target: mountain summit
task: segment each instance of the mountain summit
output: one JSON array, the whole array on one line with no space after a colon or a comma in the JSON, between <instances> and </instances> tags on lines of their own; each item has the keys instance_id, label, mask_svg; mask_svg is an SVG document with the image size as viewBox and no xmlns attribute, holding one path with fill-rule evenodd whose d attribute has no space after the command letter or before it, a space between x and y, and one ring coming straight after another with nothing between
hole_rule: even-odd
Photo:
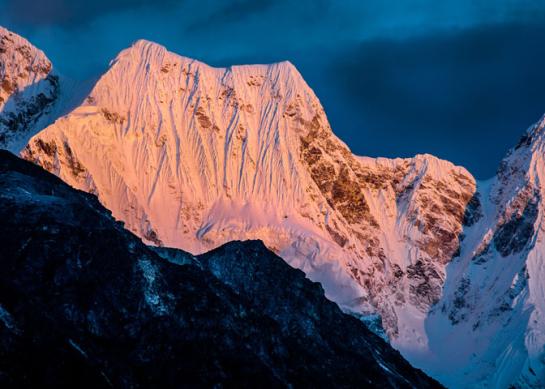
<instances>
[{"instance_id":1,"label":"mountain summit","mask_svg":"<svg viewBox=\"0 0 545 389\"><path fill-rule=\"evenodd\" d=\"M219 69L170 53L160 45L139 40L115 59L82 105L31 140L23 155L58 175L74 187L95 193L106 207L131 230L152 244L182 248L197 254L234 239L259 239L293 265L302 269L312 278L323 283L329 296L343 305L360 311L381 312L387 332L394 336L413 338L413 328L406 329L399 317L428 307L440 293L441 268L456 251L465 207L473 194L475 183L468 171L428 155L402 160L356 158L332 132L320 102L293 66L287 62L270 65L241 66ZM429 284L419 288L420 281L405 276L409 273L425 272Z\"/></svg>"}]
</instances>

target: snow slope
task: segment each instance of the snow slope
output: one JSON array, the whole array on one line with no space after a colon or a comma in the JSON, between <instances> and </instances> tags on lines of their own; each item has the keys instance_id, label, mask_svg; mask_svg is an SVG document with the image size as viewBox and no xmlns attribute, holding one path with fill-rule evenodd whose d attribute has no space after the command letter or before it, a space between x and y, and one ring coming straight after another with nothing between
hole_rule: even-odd
<instances>
[{"instance_id":1,"label":"snow slope","mask_svg":"<svg viewBox=\"0 0 545 389\"><path fill-rule=\"evenodd\" d=\"M533 190L542 191L539 181L540 162L532 162L541 149L526 145L511 154L496 181L478 184L466 169L425 154L408 159L358 158L333 134L318 99L291 63L215 68L169 52L160 45L141 40L119 54L82 104L31 139L22 154L75 187L96 194L101 202L147 243L183 249L198 254L234 239L259 239L293 266L302 269L312 280L322 282L327 296L347 310L366 315L380 313L383 325L394 346L420 367L454 387L497 385L519 382L538 382L544 368L536 363L543 354L543 337L538 328L544 328L539 300L543 293L541 249L526 239L532 219L536 224L541 217L540 202ZM490 316L498 297L513 289L518 297L506 301L512 309L501 309L497 316ZM472 259L478 252L491 256L485 268ZM511 220L528 219L519 230ZM535 274L528 283L522 267ZM463 303L470 292L473 300ZM505 321L510 332L505 338ZM476 327L474 318L483 318ZM455 354L455 363L446 363ZM506 267L505 257L513 258Z\"/></svg>"}]
</instances>

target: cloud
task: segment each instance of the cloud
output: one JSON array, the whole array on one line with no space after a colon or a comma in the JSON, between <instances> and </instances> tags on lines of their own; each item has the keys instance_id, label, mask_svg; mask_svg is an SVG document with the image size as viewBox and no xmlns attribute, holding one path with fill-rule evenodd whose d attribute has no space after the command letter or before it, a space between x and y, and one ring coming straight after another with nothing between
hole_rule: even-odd
<instances>
[{"instance_id":1,"label":"cloud","mask_svg":"<svg viewBox=\"0 0 545 389\"><path fill-rule=\"evenodd\" d=\"M340 88L339 94L345 97L344 103L351 106L329 113L337 132L363 154L394 156L408 156L416 152L428 152L464 165L481 178L492 175L508 147L512 146L527 127L545 112L545 53L542 49L545 35L545 26L534 24L505 24L484 26L403 40L374 40L346 50L328 65L332 82ZM360 114L346 115L349 111Z\"/></svg>"},{"instance_id":2,"label":"cloud","mask_svg":"<svg viewBox=\"0 0 545 389\"><path fill-rule=\"evenodd\" d=\"M212 5L211 6L212 12L202 17L198 17L186 27L186 31L191 32L227 24L232 23L239 23L244 21L249 16L255 14L259 15L265 13L277 3L273 0L237 0L225 4L216 8Z\"/></svg>"},{"instance_id":3,"label":"cloud","mask_svg":"<svg viewBox=\"0 0 545 389\"><path fill-rule=\"evenodd\" d=\"M149 6L153 6L157 8L166 7L170 7L180 2L175 0L96 0L91 1L57 0L2 0L0 4L2 8L5 20L15 24L31 24L34 26L62 26L68 28L76 28L85 26L90 22L104 15L122 11L128 9L132 9Z\"/></svg>"}]
</instances>

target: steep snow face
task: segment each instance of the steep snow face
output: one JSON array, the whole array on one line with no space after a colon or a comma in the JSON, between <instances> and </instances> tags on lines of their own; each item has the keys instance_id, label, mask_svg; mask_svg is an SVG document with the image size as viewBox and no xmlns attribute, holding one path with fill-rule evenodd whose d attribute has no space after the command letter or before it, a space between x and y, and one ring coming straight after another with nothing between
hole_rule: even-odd
<instances>
[{"instance_id":1,"label":"steep snow face","mask_svg":"<svg viewBox=\"0 0 545 389\"><path fill-rule=\"evenodd\" d=\"M545 161L545 118L531 127L502 162L495 179L478 184L478 192L470 206L460 255L448 265L443 297L430 313L426 326L430 344L430 352L422 355L407 354L416 365L426 366L426 370L449 386L463 385L471 387L545 387L545 276L543 216Z\"/></svg>"},{"instance_id":2,"label":"steep snow face","mask_svg":"<svg viewBox=\"0 0 545 389\"><path fill-rule=\"evenodd\" d=\"M30 137L45 125L45 118L50 111L59 94L59 77L53 74L51 62L47 58L44 53L36 48L25 39L0 26L0 147L18 153L25 145Z\"/></svg>"},{"instance_id":3,"label":"steep snow face","mask_svg":"<svg viewBox=\"0 0 545 389\"><path fill-rule=\"evenodd\" d=\"M185 249L193 253L201 253L233 239L260 239L293 266L302 269L310 278L323 284L328 296L345 308L362 313L380 313L384 327L396 345L427 349L425 318L430 306L440 299L446 266L459 249L459 239L466 206L474 195L475 181L466 170L428 155L421 155L411 159L373 159L356 157L332 132L320 102L293 66L287 62L270 65L238 66L221 69L170 53L163 47L147 41L138 41L116 58L82 105L32 138L22 155L56 174L74 187L97 194L101 202L130 229L149 243Z\"/></svg>"}]
</instances>

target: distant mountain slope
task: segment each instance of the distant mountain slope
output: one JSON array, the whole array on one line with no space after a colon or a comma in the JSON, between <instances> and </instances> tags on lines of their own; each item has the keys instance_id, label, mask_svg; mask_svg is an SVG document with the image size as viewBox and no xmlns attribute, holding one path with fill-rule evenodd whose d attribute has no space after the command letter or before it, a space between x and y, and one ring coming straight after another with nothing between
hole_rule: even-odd
<instances>
[{"instance_id":1,"label":"distant mountain slope","mask_svg":"<svg viewBox=\"0 0 545 389\"><path fill-rule=\"evenodd\" d=\"M171 387L205 385L310 386L434 387L438 384L409 365L400 355L357 320L342 313L335 304L325 299L322 289L265 248L260 242L231 243L199 259L175 249L160 254L186 264L176 264L163 259L115 221L93 196L72 189L52 175L4 151L0 151L0 298L0 386L5 387L75 386L80 387ZM276 285L266 293L267 305L262 307L251 290L239 287L254 285L253 276ZM221 263L225 270L232 266L253 271L217 273Z\"/></svg>"},{"instance_id":2,"label":"distant mountain slope","mask_svg":"<svg viewBox=\"0 0 545 389\"><path fill-rule=\"evenodd\" d=\"M39 50L23 38L11 32L0 26L0 147L18 152L23 148L30 137L48 123L43 118L49 113L60 92L59 77L52 72L52 65L43 52Z\"/></svg>"}]
</instances>

